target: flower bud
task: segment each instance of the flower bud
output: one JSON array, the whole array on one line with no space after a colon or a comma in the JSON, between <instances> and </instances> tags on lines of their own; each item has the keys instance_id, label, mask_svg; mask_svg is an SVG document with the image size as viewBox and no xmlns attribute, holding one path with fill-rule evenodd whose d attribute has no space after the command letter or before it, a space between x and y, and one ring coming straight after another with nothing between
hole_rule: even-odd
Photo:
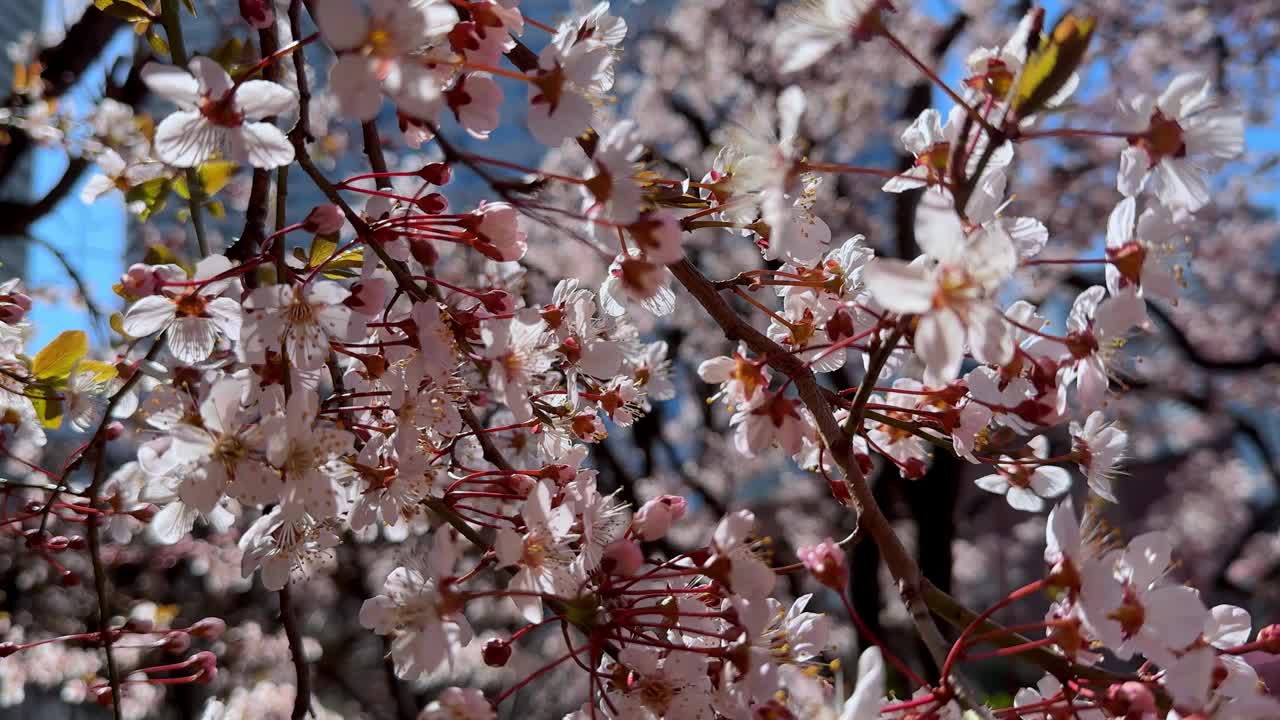
<instances>
[{"instance_id":1,"label":"flower bud","mask_svg":"<svg viewBox=\"0 0 1280 720\"><path fill-rule=\"evenodd\" d=\"M21 292L8 295L0 296L0 321L9 324L16 324L21 322L31 307L31 298Z\"/></svg>"},{"instance_id":2,"label":"flower bud","mask_svg":"<svg viewBox=\"0 0 1280 720\"><path fill-rule=\"evenodd\" d=\"M185 632L179 631L170 631L165 636L162 649L173 654L181 654L190 649L191 643L191 636Z\"/></svg>"},{"instance_id":3,"label":"flower bud","mask_svg":"<svg viewBox=\"0 0 1280 720\"><path fill-rule=\"evenodd\" d=\"M797 554L803 564L821 584L834 590L842 591L847 583L848 574L845 554L840 546L829 537L818 544L813 546L798 548Z\"/></svg>"},{"instance_id":4,"label":"flower bud","mask_svg":"<svg viewBox=\"0 0 1280 720\"><path fill-rule=\"evenodd\" d=\"M615 541L606 546L603 551L602 567L608 572L615 575L626 576L634 575L642 565L644 561L643 554L637 542L624 538Z\"/></svg>"},{"instance_id":5,"label":"flower bud","mask_svg":"<svg viewBox=\"0 0 1280 720\"><path fill-rule=\"evenodd\" d=\"M632 528L640 539L646 541L652 541L664 537L669 530L673 522L683 517L687 509L687 503L685 499L679 496L671 495L665 495L647 502L637 511L633 519Z\"/></svg>"},{"instance_id":6,"label":"flower bud","mask_svg":"<svg viewBox=\"0 0 1280 720\"><path fill-rule=\"evenodd\" d=\"M437 215L445 212L449 206L447 199L441 193L429 193L418 199L416 203L419 209L428 214Z\"/></svg>"},{"instance_id":7,"label":"flower bud","mask_svg":"<svg viewBox=\"0 0 1280 720\"><path fill-rule=\"evenodd\" d=\"M107 441L111 441L121 438L125 433L125 426L119 421L112 421L105 427L105 437Z\"/></svg>"},{"instance_id":8,"label":"flower bud","mask_svg":"<svg viewBox=\"0 0 1280 720\"><path fill-rule=\"evenodd\" d=\"M1257 636L1257 640L1260 646L1260 649L1271 654L1280 654L1280 624L1271 624L1260 629Z\"/></svg>"},{"instance_id":9,"label":"flower bud","mask_svg":"<svg viewBox=\"0 0 1280 720\"><path fill-rule=\"evenodd\" d=\"M439 260L439 254L433 243L428 238L409 238L409 247L411 256L421 264L426 267L431 267Z\"/></svg>"},{"instance_id":10,"label":"flower bud","mask_svg":"<svg viewBox=\"0 0 1280 720\"><path fill-rule=\"evenodd\" d=\"M70 536L68 539L68 548L77 551L83 550L87 548L87 540L84 536L80 536Z\"/></svg>"},{"instance_id":11,"label":"flower bud","mask_svg":"<svg viewBox=\"0 0 1280 720\"><path fill-rule=\"evenodd\" d=\"M332 204L322 204L312 209L303 221L303 228L309 232L326 235L340 232L345 222L345 217L339 208Z\"/></svg>"},{"instance_id":12,"label":"flower bud","mask_svg":"<svg viewBox=\"0 0 1280 720\"><path fill-rule=\"evenodd\" d=\"M20 648L15 643L8 641L0 642L0 658L8 657L18 652Z\"/></svg>"},{"instance_id":13,"label":"flower bud","mask_svg":"<svg viewBox=\"0 0 1280 720\"><path fill-rule=\"evenodd\" d=\"M437 186L442 186L450 183L452 171L451 168L447 163L439 162L433 162L424 166L418 171L418 175L427 183Z\"/></svg>"},{"instance_id":14,"label":"flower bud","mask_svg":"<svg viewBox=\"0 0 1280 720\"><path fill-rule=\"evenodd\" d=\"M56 553L64 551L69 548L70 542L66 536L62 536L58 535L50 538L45 545L45 549L51 552Z\"/></svg>"},{"instance_id":15,"label":"flower bud","mask_svg":"<svg viewBox=\"0 0 1280 720\"><path fill-rule=\"evenodd\" d=\"M1157 708L1154 696L1150 689L1144 684L1136 681L1129 681L1112 685L1108 688L1104 705L1108 711L1122 718L1136 720L1155 715Z\"/></svg>"},{"instance_id":16,"label":"flower bud","mask_svg":"<svg viewBox=\"0 0 1280 720\"><path fill-rule=\"evenodd\" d=\"M101 706L105 708L110 708L114 703L114 694L110 685L105 684L93 687L90 691L93 695L96 702Z\"/></svg>"},{"instance_id":17,"label":"flower bud","mask_svg":"<svg viewBox=\"0 0 1280 720\"><path fill-rule=\"evenodd\" d=\"M474 221L474 232L478 239L474 247L491 259L503 262L517 261L523 257L527 249L526 234L519 229L518 213L514 207L507 202L485 203L472 214Z\"/></svg>"},{"instance_id":18,"label":"flower bud","mask_svg":"<svg viewBox=\"0 0 1280 720\"><path fill-rule=\"evenodd\" d=\"M239 10L242 18L254 29L263 30L271 27L274 22L274 8L272 0L239 0Z\"/></svg>"},{"instance_id":19,"label":"flower bud","mask_svg":"<svg viewBox=\"0 0 1280 720\"><path fill-rule=\"evenodd\" d=\"M79 576L70 570L65 570L61 572L60 582L63 587L75 587L80 585L81 581Z\"/></svg>"},{"instance_id":20,"label":"flower bud","mask_svg":"<svg viewBox=\"0 0 1280 720\"><path fill-rule=\"evenodd\" d=\"M508 314L514 311L516 307L514 298L511 294L504 290L494 288L477 294L478 298L488 312L497 315L503 315Z\"/></svg>"},{"instance_id":21,"label":"flower bud","mask_svg":"<svg viewBox=\"0 0 1280 720\"><path fill-rule=\"evenodd\" d=\"M197 638L208 640L214 640L221 636L226 629L226 623L222 619L214 617L205 617L190 626L187 630L190 635Z\"/></svg>"},{"instance_id":22,"label":"flower bud","mask_svg":"<svg viewBox=\"0 0 1280 720\"><path fill-rule=\"evenodd\" d=\"M509 660L512 654L512 649L509 641L498 638L492 638L484 643L482 650L482 657L486 665L493 667L504 667Z\"/></svg>"},{"instance_id":23,"label":"flower bud","mask_svg":"<svg viewBox=\"0 0 1280 720\"><path fill-rule=\"evenodd\" d=\"M121 276L121 284L126 293L135 297L141 297L153 294L159 289L159 279L151 266L140 263L135 263Z\"/></svg>"},{"instance_id":24,"label":"flower bud","mask_svg":"<svg viewBox=\"0 0 1280 720\"><path fill-rule=\"evenodd\" d=\"M202 651L191 657L188 661L197 664L197 671L193 678L195 682L203 684L209 684L216 678L217 672L217 658L212 652L206 651Z\"/></svg>"}]
</instances>

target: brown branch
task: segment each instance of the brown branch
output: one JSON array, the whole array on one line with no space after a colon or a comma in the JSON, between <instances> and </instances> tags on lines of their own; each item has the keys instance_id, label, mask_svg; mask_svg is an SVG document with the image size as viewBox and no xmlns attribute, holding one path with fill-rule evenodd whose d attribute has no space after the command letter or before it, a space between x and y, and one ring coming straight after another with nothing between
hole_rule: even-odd
<instances>
[{"instance_id":1,"label":"brown branch","mask_svg":"<svg viewBox=\"0 0 1280 720\"><path fill-rule=\"evenodd\" d=\"M295 667L297 691L290 720L302 720L311 710L311 687L309 671L303 648L303 643L292 601L290 584L286 583L282 589L278 592L281 622L284 627L292 661Z\"/></svg>"}]
</instances>

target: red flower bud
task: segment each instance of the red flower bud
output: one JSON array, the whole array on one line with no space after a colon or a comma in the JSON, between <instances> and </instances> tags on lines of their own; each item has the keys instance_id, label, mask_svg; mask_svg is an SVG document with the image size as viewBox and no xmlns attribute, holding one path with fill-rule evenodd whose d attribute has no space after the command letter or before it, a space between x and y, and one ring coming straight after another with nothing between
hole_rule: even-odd
<instances>
[{"instance_id":1,"label":"red flower bud","mask_svg":"<svg viewBox=\"0 0 1280 720\"><path fill-rule=\"evenodd\" d=\"M512 649L509 641L498 638L493 638L485 642L482 651L482 657L486 665L493 667L504 667L509 660L512 654Z\"/></svg>"}]
</instances>

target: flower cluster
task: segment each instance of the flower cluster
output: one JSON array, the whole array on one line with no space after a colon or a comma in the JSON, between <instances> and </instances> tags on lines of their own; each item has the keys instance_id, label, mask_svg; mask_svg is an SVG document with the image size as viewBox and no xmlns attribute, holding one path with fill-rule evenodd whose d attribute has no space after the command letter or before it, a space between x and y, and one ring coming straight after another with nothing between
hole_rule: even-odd
<instances>
[{"instance_id":1,"label":"flower cluster","mask_svg":"<svg viewBox=\"0 0 1280 720\"><path fill-rule=\"evenodd\" d=\"M874 44L897 55L950 98L949 110L925 109L901 133L902 170L827 161L811 145L824 113L798 81L732 123L703 168L681 167L646 142L641 122L609 114L627 26L604 2L551 26L526 18L517 0L319 0L305 5L319 32L300 36L301 3L239 2L259 52L184 56L179 8L106 1L171 57L139 66L137 82L177 109L149 123L118 101L100 102L79 147L99 168L82 193L89 202L120 189L143 222L161 213L170 192L183 197L198 250L155 247L120 277L112 349L92 352L85 332L67 331L29 357L31 298L16 278L0 286L0 453L31 482L0 481L0 526L71 587L92 567L99 626L33 641L11 632L0 659L85 642L106 652L83 693L117 710L168 685L213 683L233 649L217 617L163 631L142 621L114 624L103 547L185 557L204 541L230 550L202 567L238 563L242 579L277 594L294 684L292 717L317 709L293 592L349 567L381 581L358 606L362 637L382 636L388 676L433 689L418 717L493 719L509 698L553 674L576 679L569 718L1158 718L1279 718L1280 709L1243 655L1280 652L1280 633L1229 604L1207 609L1198 591L1171 579L1173 549L1165 534L1140 534L1121 547L1094 515L1129 494L1118 479L1131 437L1109 412L1126 377L1122 350L1187 283L1177 241L1211 202L1212 169L1243 152L1244 120L1200 73L1177 74L1162 94L1126 99L1110 128L1063 126L1057 115L1080 95L1094 19L1069 14L1051 28L1035 8L996 46L974 49L954 90L894 27L906 3L872 0L801 2L780 12L766 53L788 79L817 71L829 57ZM928 475L940 452L976 468L974 484L1022 513L1047 513L1046 576L973 614L926 581L872 492L871 474L912 483ZM727 416L726 456L744 464L779 455L819 485L818 502L858 524L847 540L776 546L754 512L698 495L603 483L619 440L657 432L653 418L695 375L710 389L701 422ZM1020 161L1052 141L1116 143L1110 217L1095 230L1096 257L1062 257L1047 226L1017 196ZM937 674L926 679L854 608L846 547L875 542ZM837 236L818 208L833 186L870 179L892 199L907 197L913 245L895 254L873 233ZM521 117L536 142L579 158L571 170L527 167L488 147L521 83L528 89ZM965 664L1012 657L1050 673L1002 709L974 690ZM226 213L217 196L245 166L244 231L221 252L211 251L203 219ZM326 142L328 124L359 123L369 170L330 178L315 159L343 147ZM1099 267L1060 309L1026 291L1037 271L1059 265ZM280 697L266 684L220 686L204 717L240 717ZM723 280L705 277L700 237L723 233L754 257ZM675 339L654 330L700 312L712 338L697 349L696 372L680 373ZM454 685L457 667L524 668L513 656L539 643L544 658L497 689ZM1053 598L1044 621L1003 628L991 616L1048 590ZM840 615L863 639L852 693L842 689ZM571 245L604 269L595 279L545 261L553 245ZM290 218L289 186L303 177L327 200ZM455 175L482 185L486 199L452 208ZM188 653L194 638L211 646L174 662L151 662L150 652ZM1132 674L1102 669L1104 657L1143 662ZM817 580L818 592L784 591L781 580ZM428 152L388 166L385 147ZM671 467L680 466L688 449L666 441ZM1092 497L1083 525L1069 496ZM961 631L948 644L934 614ZM46 448L73 431L74 448ZM396 133L378 124L393 108Z\"/></svg>"}]
</instances>

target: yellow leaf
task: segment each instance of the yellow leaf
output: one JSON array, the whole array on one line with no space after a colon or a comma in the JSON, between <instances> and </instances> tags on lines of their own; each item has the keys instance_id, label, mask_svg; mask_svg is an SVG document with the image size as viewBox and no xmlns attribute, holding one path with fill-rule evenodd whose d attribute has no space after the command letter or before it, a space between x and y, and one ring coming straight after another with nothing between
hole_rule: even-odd
<instances>
[{"instance_id":1,"label":"yellow leaf","mask_svg":"<svg viewBox=\"0 0 1280 720\"><path fill-rule=\"evenodd\" d=\"M1093 16L1082 18L1067 13L1055 26L1049 35L1042 38L1039 46L1029 57L1020 77L1012 104L1015 111L1019 117L1025 117L1039 111L1049 99L1059 92L1084 59L1096 22Z\"/></svg>"},{"instance_id":2,"label":"yellow leaf","mask_svg":"<svg viewBox=\"0 0 1280 720\"><path fill-rule=\"evenodd\" d=\"M227 160L213 160L201 164L196 169L196 173L202 192L206 198L211 198L228 184L238 167L237 163ZM190 195L185 178L180 176L174 183L174 191L185 199L190 199Z\"/></svg>"},{"instance_id":3,"label":"yellow leaf","mask_svg":"<svg viewBox=\"0 0 1280 720\"><path fill-rule=\"evenodd\" d=\"M75 330L63 332L38 353L32 364L32 373L37 381L50 382L62 381L66 379L79 361L88 353L88 336L82 331Z\"/></svg>"},{"instance_id":4,"label":"yellow leaf","mask_svg":"<svg viewBox=\"0 0 1280 720\"><path fill-rule=\"evenodd\" d=\"M77 375L88 373L91 375L91 382L95 385L105 383L117 377L118 371L115 365L105 362L93 360L82 360L74 370Z\"/></svg>"},{"instance_id":5,"label":"yellow leaf","mask_svg":"<svg viewBox=\"0 0 1280 720\"><path fill-rule=\"evenodd\" d=\"M60 427L63 415L63 401L60 394L55 390L46 386L33 384L27 387L27 393L31 398L32 405L42 426L47 429L56 429Z\"/></svg>"},{"instance_id":6,"label":"yellow leaf","mask_svg":"<svg viewBox=\"0 0 1280 720\"><path fill-rule=\"evenodd\" d=\"M317 235L314 239L308 256L307 267L312 270L323 265L322 275L331 279L337 279L351 277L354 269L363 266L363 253L361 249L357 248L347 250L335 256L338 246L336 241L337 235Z\"/></svg>"}]
</instances>

